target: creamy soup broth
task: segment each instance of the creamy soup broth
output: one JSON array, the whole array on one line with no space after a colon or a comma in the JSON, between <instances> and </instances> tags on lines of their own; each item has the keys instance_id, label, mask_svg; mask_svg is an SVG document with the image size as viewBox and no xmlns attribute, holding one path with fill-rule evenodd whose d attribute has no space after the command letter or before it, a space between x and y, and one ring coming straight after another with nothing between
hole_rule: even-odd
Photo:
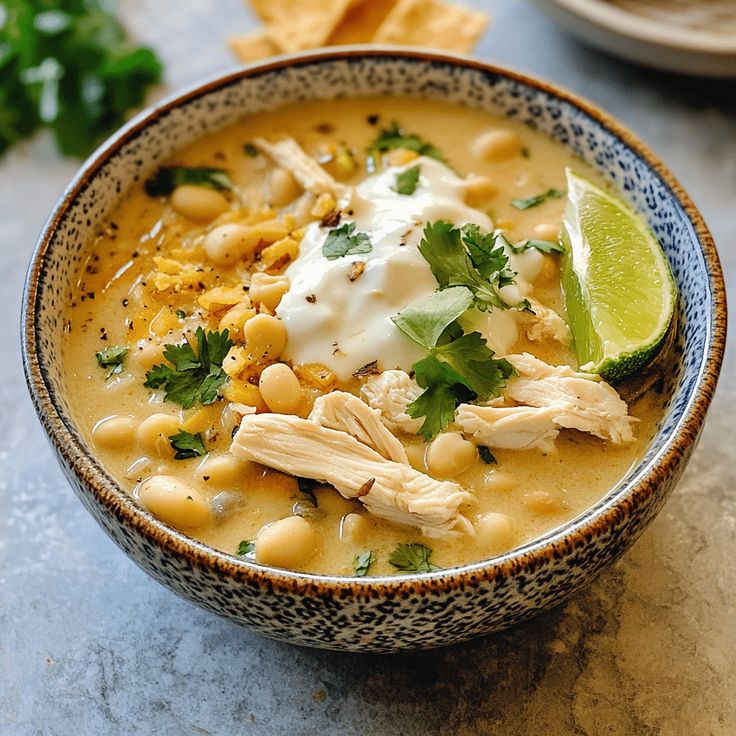
<instances>
[{"instance_id":1,"label":"creamy soup broth","mask_svg":"<svg viewBox=\"0 0 736 736\"><path fill-rule=\"evenodd\" d=\"M177 476L192 485L215 508L200 526L183 531L219 550L235 555L242 540L254 540L263 526L298 512L317 530L316 552L293 566L306 571L342 575L353 574L355 556L370 549L376 557L369 574L396 573L387 559L397 544L420 542L432 548L432 564L448 567L488 558L529 541L579 515L612 488L641 457L660 413L660 397L650 391L629 408L637 420L634 443L617 446L569 429L558 436L555 453L494 449L497 465L477 460L456 479L478 499L467 515L472 519L491 511L507 515L511 530L490 543L465 534L451 539L426 538L417 530L365 514L359 501L345 499L329 486L316 485L313 499L300 492L296 478L226 455L239 418L227 399L185 410L144 386L147 370L160 361L163 343L178 343L200 325L216 330L221 318L199 310L197 299L210 288L237 282L248 265L218 266L208 262L198 241L212 223L181 216L164 198L151 198L137 185L122 201L92 245L67 312L62 350L70 397L79 427L105 469L132 495L144 479L156 473ZM256 116L191 145L175 157L176 165L220 167L228 172L245 207L251 211L269 207L269 179L273 165L266 155L248 155L243 146L258 137L292 136L339 180L352 184L366 177L365 152L379 129L394 120L436 146L459 175L486 175L494 185L477 203L514 242L558 230L566 200L552 198L526 211L513 208L510 200L554 188L565 190L565 167L572 166L596 181L597 176L563 147L518 123L461 107L411 99L380 98L307 103ZM521 155L487 161L476 154L470 142L494 127L513 132L521 141ZM162 272L154 257L192 260L199 272L181 289L154 289L152 274ZM545 277L535 281L534 297L564 315L556 257L544 255ZM528 351L549 363L576 365L572 352L554 341L528 342L522 330L513 352ZM176 460L166 437L180 428L203 436L208 456ZM129 346L122 372L108 376L95 354L109 346ZM425 472L426 445L416 435L403 436L412 465ZM357 168L353 173L341 172L334 159L335 147L344 143L356 152ZM172 417L163 437L156 426L146 435L141 423L155 413ZM305 403L298 412L304 417L321 388L303 384ZM95 432L94 428L110 415L121 418L113 432ZM357 527L345 530L346 513L362 517ZM357 379L339 387L357 391ZM237 219L230 211L218 220Z\"/></svg>"}]
</instances>

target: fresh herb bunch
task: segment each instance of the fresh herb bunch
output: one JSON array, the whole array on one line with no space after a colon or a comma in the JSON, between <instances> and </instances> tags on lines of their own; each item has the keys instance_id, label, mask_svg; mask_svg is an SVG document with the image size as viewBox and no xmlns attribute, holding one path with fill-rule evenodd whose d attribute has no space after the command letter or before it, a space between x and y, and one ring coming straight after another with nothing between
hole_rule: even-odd
<instances>
[{"instance_id":1,"label":"fresh herb bunch","mask_svg":"<svg viewBox=\"0 0 736 736\"><path fill-rule=\"evenodd\" d=\"M153 50L145 47L128 45L122 26L111 10L110 0L6 0L0 7L0 154L17 141L32 134L40 125L51 128L59 149L64 155L81 156L87 154L108 134L123 122L126 112L142 102L147 87L161 78L162 65Z\"/></svg>"}]
</instances>

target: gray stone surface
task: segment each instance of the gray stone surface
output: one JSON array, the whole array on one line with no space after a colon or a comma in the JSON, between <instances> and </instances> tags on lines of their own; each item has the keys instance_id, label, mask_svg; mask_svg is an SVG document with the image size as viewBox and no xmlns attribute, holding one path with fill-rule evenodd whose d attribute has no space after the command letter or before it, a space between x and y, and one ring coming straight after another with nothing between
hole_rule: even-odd
<instances>
[{"instance_id":1,"label":"gray stone surface","mask_svg":"<svg viewBox=\"0 0 736 736\"><path fill-rule=\"evenodd\" d=\"M304 650L268 641L201 612L159 587L113 546L78 503L56 466L24 390L17 340L21 283L33 243L47 213L77 166L58 157L47 137L41 134L0 160L0 473L0 733L5 735L250 734L519 734L551 736L558 734L736 734L736 516L734 508L734 357L731 351L703 438L685 478L660 517L626 558L586 591L558 609L510 632L437 652L395 657L355 656ZM478 51L479 56L544 76L600 103L651 144L672 167L703 212L718 241L732 291L736 280L736 101L733 84L683 79L624 65L572 43L522 0L474 1L473 5L490 7L496 19ZM238 0L125 0L124 14L134 33L156 45L166 59L169 90L231 64L220 39L253 23Z\"/></svg>"}]
</instances>

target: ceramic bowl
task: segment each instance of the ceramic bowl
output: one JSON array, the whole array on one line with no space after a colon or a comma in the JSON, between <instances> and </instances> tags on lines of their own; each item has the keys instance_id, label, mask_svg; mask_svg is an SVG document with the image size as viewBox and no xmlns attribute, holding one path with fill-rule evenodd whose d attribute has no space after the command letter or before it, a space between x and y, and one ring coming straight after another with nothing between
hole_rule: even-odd
<instances>
[{"instance_id":1,"label":"ceramic bowl","mask_svg":"<svg viewBox=\"0 0 736 736\"><path fill-rule=\"evenodd\" d=\"M535 4L563 28L580 39L613 55L659 69L685 74L718 77L736 77L736 4L731 0L617 0L532 0Z\"/></svg>"},{"instance_id":2,"label":"ceramic bowl","mask_svg":"<svg viewBox=\"0 0 736 736\"><path fill-rule=\"evenodd\" d=\"M66 475L83 504L124 552L163 585L203 608L277 639L323 648L383 652L440 646L508 627L554 605L588 583L629 548L662 507L681 474L695 444L716 385L724 347L726 312L723 280L715 247L698 211L670 173L644 145L618 123L588 103L540 81L470 59L410 50L361 48L318 52L278 59L227 74L175 96L138 116L93 153L61 198L44 229L29 268L23 304L22 330L25 371L35 407ZM596 168L645 217L664 246L680 290L677 360L672 369L673 394L655 437L641 462L595 506L563 527L495 559L433 573L371 578L345 578L292 572L261 566L214 550L156 520L109 477L74 424L59 353L63 309L93 235L126 190L191 141L251 114L296 101L379 94L417 96L462 104L515 118L555 139Z\"/></svg>"}]
</instances>

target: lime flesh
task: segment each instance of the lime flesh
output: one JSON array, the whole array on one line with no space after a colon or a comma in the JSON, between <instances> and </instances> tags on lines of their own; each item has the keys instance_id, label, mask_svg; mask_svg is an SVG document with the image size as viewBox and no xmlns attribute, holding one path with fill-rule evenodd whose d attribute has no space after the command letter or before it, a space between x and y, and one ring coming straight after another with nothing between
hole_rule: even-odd
<instances>
[{"instance_id":1,"label":"lime flesh","mask_svg":"<svg viewBox=\"0 0 736 736\"><path fill-rule=\"evenodd\" d=\"M658 241L645 222L621 200L568 169L568 201L563 223L563 240L565 247L562 266L562 279L568 317L578 360L583 370L601 375L610 380L619 380L638 371L654 357L666 334L672 319L676 298L676 288L667 260Z\"/></svg>"}]
</instances>

